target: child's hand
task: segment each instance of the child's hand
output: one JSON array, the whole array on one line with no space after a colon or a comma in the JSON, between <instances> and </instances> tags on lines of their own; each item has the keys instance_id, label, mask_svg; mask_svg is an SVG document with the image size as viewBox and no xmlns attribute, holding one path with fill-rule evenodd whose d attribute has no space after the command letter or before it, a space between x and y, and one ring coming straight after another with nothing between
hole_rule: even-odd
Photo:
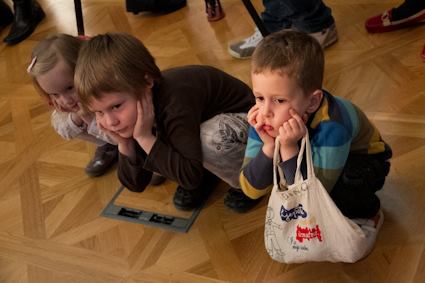
<instances>
[{"instance_id":1,"label":"child's hand","mask_svg":"<svg viewBox=\"0 0 425 283\"><path fill-rule=\"evenodd\" d=\"M287 121L279 128L280 146L280 151L283 162L287 160L298 154L299 149L298 146L298 141L306 134L306 130L305 121L307 120L307 116L304 114L302 119L299 114L294 110L290 108L289 112L292 117Z\"/></svg>"},{"instance_id":2,"label":"child's hand","mask_svg":"<svg viewBox=\"0 0 425 283\"><path fill-rule=\"evenodd\" d=\"M254 127L260 138L263 142L263 149L262 147L263 152L267 157L272 158L273 158L274 147L274 143L275 139L266 132L263 128L264 124L261 113L259 111L259 107L255 104L249 111L247 116L248 120L248 123L253 127Z\"/></svg>"},{"instance_id":3,"label":"child's hand","mask_svg":"<svg viewBox=\"0 0 425 283\"><path fill-rule=\"evenodd\" d=\"M133 137L144 151L149 154L152 148L156 141L156 136L152 132L152 127L153 129L155 115L154 112L154 108L152 100L152 93L145 93L137 103L137 120L135 124L133 133Z\"/></svg>"},{"instance_id":4,"label":"child's hand","mask_svg":"<svg viewBox=\"0 0 425 283\"><path fill-rule=\"evenodd\" d=\"M83 106L80 102L76 103L78 104L79 109L76 113L85 124L88 125L95 119L94 114L94 113L89 111L85 108Z\"/></svg>"},{"instance_id":5,"label":"child's hand","mask_svg":"<svg viewBox=\"0 0 425 283\"><path fill-rule=\"evenodd\" d=\"M61 106L57 103L55 99L51 98L50 97L50 101L49 105L50 105L56 110L60 112L64 112L68 113L71 112L67 109Z\"/></svg>"},{"instance_id":6,"label":"child's hand","mask_svg":"<svg viewBox=\"0 0 425 283\"><path fill-rule=\"evenodd\" d=\"M137 101L137 120L134 129L133 135L134 139L138 140L148 138L153 136L152 131L153 126L154 122L154 109L152 99L152 94L145 94L141 96L141 100Z\"/></svg>"},{"instance_id":7,"label":"child's hand","mask_svg":"<svg viewBox=\"0 0 425 283\"><path fill-rule=\"evenodd\" d=\"M132 138L126 138L122 137L118 134L103 127L101 123L100 124L98 120L96 120L97 125L100 130L102 131L118 145L118 148L119 152L126 156L131 158L135 156L134 143Z\"/></svg>"}]
</instances>

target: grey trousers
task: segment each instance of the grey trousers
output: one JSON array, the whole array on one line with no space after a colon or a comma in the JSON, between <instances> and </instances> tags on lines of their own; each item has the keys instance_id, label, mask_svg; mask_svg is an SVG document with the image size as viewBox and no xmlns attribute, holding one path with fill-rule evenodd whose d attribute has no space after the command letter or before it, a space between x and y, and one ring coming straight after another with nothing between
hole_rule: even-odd
<instances>
[{"instance_id":1,"label":"grey trousers","mask_svg":"<svg viewBox=\"0 0 425 283\"><path fill-rule=\"evenodd\" d=\"M240 188L239 179L239 175L243 161L247 142L247 138L249 125L247 121L247 113L228 113L217 115L201 124L200 134L203 154L203 166L212 173L227 183L232 187L236 188Z\"/></svg>"}]
</instances>

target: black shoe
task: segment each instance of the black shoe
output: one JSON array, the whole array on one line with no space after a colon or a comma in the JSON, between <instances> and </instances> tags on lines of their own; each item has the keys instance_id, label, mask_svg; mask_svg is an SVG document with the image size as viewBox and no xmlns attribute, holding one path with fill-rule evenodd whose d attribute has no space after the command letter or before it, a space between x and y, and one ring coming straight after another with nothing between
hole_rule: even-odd
<instances>
[{"instance_id":1,"label":"black shoe","mask_svg":"<svg viewBox=\"0 0 425 283\"><path fill-rule=\"evenodd\" d=\"M11 45L16 44L22 41L31 35L39 23L45 16L44 12L38 3L34 1L15 1L14 4L14 20L10 31L8 36L3 40L6 44Z\"/></svg>"},{"instance_id":2,"label":"black shoe","mask_svg":"<svg viewBox=\"0 0 425 283\"><path fill-rule=\"evenodd\" d=\"M105 145L97 147L95 154L92 160L88 164L85 169L86 174L91 177L97 177L102 175L106 173L113 164L117 161L118 157L118 146L110 144L105 144Z\"/></svg>"},{"instance_id":3,"label":"black shoe","mask_svg":"<svg viewBox=\"0 0 425 283\"><path fill-rule=\"evenodd\" d=\"M218 177L207 171L204 171L204 178L201 185L197 188L192 190L187 190L180 186L177 187L175 194L173 198L173 202L176 208L182 210L191 210L195 208L200 207L206 201L208 197L216 186L219 181Z\"/></svg>"},{"instance_id":4,"label":"black shoe","mask_svg":"<svg viewBox=\"0 0 425 283\"><path fill-rule=\"evenodd\" d=\"M2 1L0 0L0 31L5 27L13 22L14 17L12 12L9 6Z\"/></svg>"},{"instance_id":5,"label":"black shoe","mask_svg":"<svg viewBox=\"0 0 425 283\"><path fill-rule=\"evenodd\" d=\"M229 208L236 212L240 213L244 213L251 209L260 202L262 198L256 199L252 199L248 197L243 193L241 189L231 188L230 188L227 193L224 199L224 204Z\"/></svg>"},{"instance_id":6,"label":"black shoe","mask_svg":"<svg viewBox=\"0 0 425 283\"><path fill-rule=\"evenodd\" d=\"M186 5L186 0L126 0L126 10L135 14L147 11L155 13L167 14L175 11L182 8Z\"/></svg>"}]
</instances>

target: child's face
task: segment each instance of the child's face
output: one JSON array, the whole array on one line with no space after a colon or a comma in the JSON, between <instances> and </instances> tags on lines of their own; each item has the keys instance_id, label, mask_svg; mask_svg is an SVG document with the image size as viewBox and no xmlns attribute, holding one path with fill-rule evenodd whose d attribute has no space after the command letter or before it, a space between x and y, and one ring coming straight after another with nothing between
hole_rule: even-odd
<instances>
[{"instance_id":1,"label":"child's face","mask_svg":"<svg viewBox=\"0 0 425 283\"><path fill-rule=\"evenodd\" d=\"M252 80L253 92L256 99L256 105L259 109L258 115L256 118L257 122L260 122L265 132L272 137L277 137L279 133L279 129L283 124L291 118L289 111L291 108L297 112L302 118L304 114L306 114L310 104L310 96L305 94L301 88L296 83L295 79L289 77L285 74L275 71L266 71L258 74L251 73Z\"/></svg>"},{"instance_id":2,"label":"child's face","mask_svg":"<svg viewBox=\"0 0 425 283\"><path fill-rule=\"evenodd\" d=\"M36 80L41 88L48 94L50 99L54 102L61 107L61 109L67 112L75 112L79 110L78 102L79 102L78 98L75 91L73 78L74 74L73 73L63 60L59 60L57 64L49 71L41 75L37 76Z\"/></svg>"},{"instance_id":3,"label":"child's face","mask_svg":"<svg viewBox=\"0 0 425 283\"><path fill-rule=\"evenodd\" d=\"M102 93L101 99L93 99L88 107L90 111L94 112L98 123L103 127L108 130L115 133L124 138L131 138L133 135L134 127L137 120L137 100L135 96L125 92L110 92L108 93Z\"/></svg>"}]
</instances>

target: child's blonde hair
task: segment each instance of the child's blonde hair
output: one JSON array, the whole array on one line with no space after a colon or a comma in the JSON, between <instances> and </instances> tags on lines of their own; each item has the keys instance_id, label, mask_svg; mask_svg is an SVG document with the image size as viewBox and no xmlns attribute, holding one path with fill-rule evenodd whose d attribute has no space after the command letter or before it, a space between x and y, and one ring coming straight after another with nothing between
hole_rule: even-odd
<instances>
[{"instance_id":1,"label":"child's blonde hair","mask_svg":"<svg viewBox=\"0 0 425 283\"><path fill-rule=\"evenodd\" d=\"M34 85L39 94L49 102L50 102L49 94L44 91L37 82L37 77L46 73L54 68L61 58L70 69L72 73L74 72L78 56L79 51L83 41L73 36L65 34L56 34L48 37L39 42L33 49L31 57L32 59L27 71L32 76Z\"/></svg>"},{"instance_id":2,"label":"child's blonde hair","mask_svg":"<svg viewBox=\"0 0 425 283\"><path fill-rule=\"evenodd\" d=\"M322 48L317 40L305 33L297 31L287 31L283 30L271 34L264 38L258 45L253 53L252 62L252 73L257 74L269 71L273 72L276 71L286 75L295 79L299 87L307 94L315 90L322 88L324 69L324 56Z\"/></svg>"},{"instance_id":3,"label":"child's blonde hair","mask_svg":"<svg viewBox=\"0 0 425 283\"><path fill-rule=\"evenodd\" d=\"M114 92L126 92L137 97L140 95L140 91L146 88L152 81L157 82L161 80L161 73L153 57L141 41L131 35L124 33L107 33L102 35L98 35L89 40L83 47L80 52L75 73L75 83L81 102L86 105L90 103L93 98L99 99L103 93Z\"/></svg>"}]
</instances>

